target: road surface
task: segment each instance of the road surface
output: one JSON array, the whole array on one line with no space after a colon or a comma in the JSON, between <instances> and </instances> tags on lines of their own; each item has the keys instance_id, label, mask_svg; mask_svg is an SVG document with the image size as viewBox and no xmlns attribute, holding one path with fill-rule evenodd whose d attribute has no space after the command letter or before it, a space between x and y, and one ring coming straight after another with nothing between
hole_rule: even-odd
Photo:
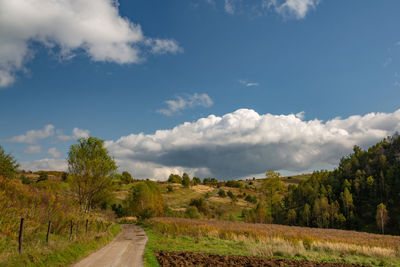
<instances>
[{"instance_id":1,"label":"road surface","mask_svg":"<svg viewBox=\"0 0 400 267\"><path fill-rule=\"evenodd\" d=\"M143 266L143 254L147 240L147 237L143 229L137 226L128 224L126 225L122 225L122 230L113 241L101 249L91 254L71 267L126 267L139 267Z\"/></svg>"}]
</instances>

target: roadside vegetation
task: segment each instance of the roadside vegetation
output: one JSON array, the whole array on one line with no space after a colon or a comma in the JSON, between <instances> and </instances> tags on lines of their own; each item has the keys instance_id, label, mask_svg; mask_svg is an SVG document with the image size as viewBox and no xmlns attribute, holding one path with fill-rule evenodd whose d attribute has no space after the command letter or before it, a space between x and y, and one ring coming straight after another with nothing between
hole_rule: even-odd
<instances>
[{"instance_id":1,"label":"roadside vegetation","mask_svg":"<svg viewBox=\"0 0 400 267\"><path fill-rule=\"evenodd\" d=\"M69 173L43 171L35 173L20 171L17 163L13 156L6 153L0 146L0 266L65 266L72 263L108 242L121 230L120 226L112 222L115 216L113 212L107 208L113 202L113 192L115 188L112 177L116 167L115 162L108 156L108 152L104 149L102 140L92 137L80 139L76 145L71 146L68 158L69 168Z\"/></svg>"}]
</instances>

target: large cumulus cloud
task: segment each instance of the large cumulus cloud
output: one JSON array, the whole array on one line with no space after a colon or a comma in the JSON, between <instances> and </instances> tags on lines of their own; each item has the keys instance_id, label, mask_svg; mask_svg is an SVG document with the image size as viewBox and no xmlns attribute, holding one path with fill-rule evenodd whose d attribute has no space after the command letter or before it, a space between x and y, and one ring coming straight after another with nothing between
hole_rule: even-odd
<instances>
[{"instance_id":1,"label":"large cumulus cloud","mask_svg":"<svg viewBox=\"0 0 400 267\"><path fill-rule=\"evenodd\" d=\"M144 60L143 49L153 54L176 53L183 50L175 40L146 37L143 32L140 25L134 23L127 18L120 16L118 8L118 0L72 0L68 1L60 0L0 0L0 87L10 86L15 80L16 72L25 71L25 64L35 55L31 43L38 43L49 48L59 48L62 58L72 58L74 52L82 51L94 61L101 61L114 62L119 64L138 63Z\"/></svg>"},{"instance_id":2,"label":"large cumulus cloud","mask_svg":"<svg viewBox=\"0 0 400 267\"><path fill-rule=\"evenodd\" d=\"M214 176L220 178L230 178L247 176L264 172L269 169L299 172L323 166L335 166L341 157L349 153L355 144L365 148L373 144L383 138L400 130L400 109L393 113L372 113L362 116L352 116L344 119L336 118L325 122L316 119L307 121L302 119L302 114L277 115L267 114L259 114L253 110L241 109L221 117L213 115L198 120L194 122L187 122L168 130L159 130L152 134L133 134L122 137L115 141L109 141L105 144L123 169L132 171L137 178L149 178L165 179L170 172L180 172L187 171L193 175L206 176Z\"/></svg>"}]
</instances>

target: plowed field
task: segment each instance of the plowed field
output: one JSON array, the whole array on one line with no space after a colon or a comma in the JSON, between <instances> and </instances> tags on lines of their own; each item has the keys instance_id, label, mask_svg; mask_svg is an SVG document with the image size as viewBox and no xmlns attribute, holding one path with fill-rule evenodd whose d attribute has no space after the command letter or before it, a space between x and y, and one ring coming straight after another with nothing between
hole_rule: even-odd
<instances>
[{"instance_id":1,"label":"plowed field","mask_svg":"<svg viewBox=\"0 0 400 267\"><path fill-rule=\"evenodd\" d=\"M221 255L209 255L200 253L184 252L156 251L155 254L159 263L162 267L177 266L200 266L207 267L222 266L243 266L250 267L269 266L273 267L284 266L292 266L309 267L313 266L330 267L358 267L362 265L339 263L318 262L302 260L285 259L243 256Z\"/></svg>"}]
</instances>

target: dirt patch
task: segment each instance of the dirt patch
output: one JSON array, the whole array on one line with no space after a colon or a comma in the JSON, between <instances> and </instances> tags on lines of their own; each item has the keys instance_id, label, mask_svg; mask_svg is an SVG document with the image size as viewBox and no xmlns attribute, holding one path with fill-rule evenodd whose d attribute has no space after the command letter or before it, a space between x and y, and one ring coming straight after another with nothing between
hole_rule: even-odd
<instances>
[{"instance_id":1,"label":"dirt patch","mask_svg":"<svg viewBox=\"0 0 400 267\"><path fill-rule=\"evenodd\" d=\"M284 266L297 266L306 267L310 266L337 267L361 267L361 265L341 263L318 262L302 260L285 259L243 256L221 255L209 255L200 253L186 252L155 251L155 254L159 263L162 267L175 266L201 266L205 267L218 266L243 266L250 267L269 266L273 267Z\"/></svg>"},{"instance_id":2,"label":"dirt patch","mask_svg":"<svg viewBox=\"0 0 400 267\"><path fill-rule=\"evenodd\" d=\"M209 186L203 185L195 185L190 188L196 192L200 193L204 193L211 192L215 190L215 188Z\"/></svg>"}]
</instances>

